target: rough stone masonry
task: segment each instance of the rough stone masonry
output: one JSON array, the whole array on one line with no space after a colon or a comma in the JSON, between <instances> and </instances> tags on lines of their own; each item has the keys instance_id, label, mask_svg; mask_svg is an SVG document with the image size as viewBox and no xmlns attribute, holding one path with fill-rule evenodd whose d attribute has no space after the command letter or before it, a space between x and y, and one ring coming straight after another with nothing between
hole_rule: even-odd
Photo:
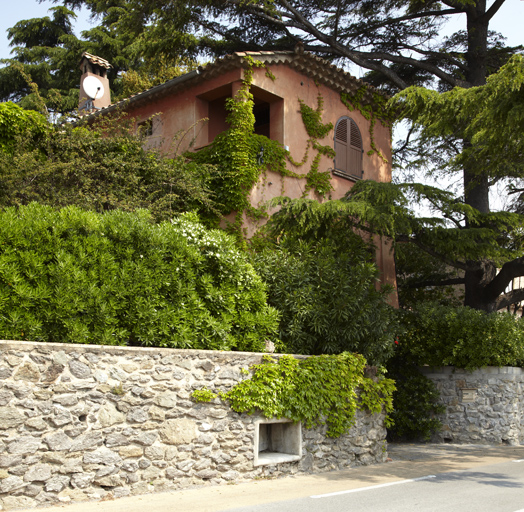
<instances>
[{"instance_id":1,"label":"rough stone masonry","mask_svg":"<svg viewBox=\"0 0 524 512\"><path fill-rule=\"evenodd\" d=\"M253 466L255 422L262 416L237 413L221 402L197 404L191 400L191 391L204 387L227 390L244 377L240 370L261 362L262 354L150 348L133 348L85 345L0 341L0 505L5 510L64 502L111 498L263 477L309 472L319 472L384 461L386 456L384 416L359 412L350 434L334 439L326 438L324 429L302 429L302 457L299 461Z\"/></svg>"},{"instance_id":2,"label":"rough stone masonry","mask_svg":"<svg viewBox=\"0 0 524 512\"><path fill-rule=\"evenodd\" d=\"M487 367L472 371L468 371L452 367L422 367L421 372L434 382L440 394L440 403L445 406L445 412L439 416L443 426L441 430L434 435L434 441L443 442L485 444L498 444L519 445L524 443L524 369L517 367Z\"/></svg>"}]
</instances>

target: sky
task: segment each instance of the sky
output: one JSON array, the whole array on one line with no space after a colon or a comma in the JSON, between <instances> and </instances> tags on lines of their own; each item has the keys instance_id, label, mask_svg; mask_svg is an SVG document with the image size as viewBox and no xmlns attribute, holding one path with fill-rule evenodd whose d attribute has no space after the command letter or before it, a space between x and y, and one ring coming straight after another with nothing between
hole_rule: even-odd
<instances>
[{"instance_id":1,"label":"sky","mask_svg":"<svg viewBox=\"0 0 524 512\"><path fill-rule=\"evenodd\" d=\"M48 0L40 3L36 0L0 0L2 4L2 14L0 17L0 58L9 58L11 49L9 46L9 42L7 34L7 30L15 25L18 21L33 18L38 18L49 15L48 9L56 4ZM75 33L78 37L81 31L90 28L87 11L77 13L78 17L75 27Z\"/></svg>"}]
</instances>

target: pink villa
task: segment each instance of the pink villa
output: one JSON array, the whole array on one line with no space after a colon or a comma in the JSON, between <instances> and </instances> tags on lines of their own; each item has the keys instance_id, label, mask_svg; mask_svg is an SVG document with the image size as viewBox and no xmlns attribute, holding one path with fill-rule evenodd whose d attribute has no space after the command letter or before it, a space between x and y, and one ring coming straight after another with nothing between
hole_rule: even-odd
<instances>
[{"instance_id":1,"label":"pink villa","mask_svg":"<svg viewBox=\"0 0 524 512\"><path fill-rule=\"evenodd\" d=\"M197 149L210 145L218 134L228 129L225 100L235 96L242 86L246 71L251 68L253 74L250 90L254 98L255 132L279 142L289 153L287 168L298 176L284 176L269 169L250 192L250 202L254 207L282 194L291 198L308 197L321 201L329 199L306 187L306 176L316 155L301 114L301 102L316 110L322 100L322 124L332 123L333 129L317 143L333 148L337 156L320 154L318 172L329 172L332 189L329 198L341 199L359 179L367 179L386 182L391 181L391 133L389 123L369 115L369 110L378 111L386 98L376 89L320 58L303 51L298 44L294 51L256 52L240 52L230 55L114 104L110 104L109 84L106 74L111 64L101 58L84 53L80 65L82 73L79 108L104 113L122 109L147 130L147 146L157 146L164 154L172 153L172 142L182 133L187 132L179 150ZM377 259L383 282L395 285L395 268L391 246L384 239L378 244ZM244 215L244 223L249 237L256 231L258 224ZM309 147L304 165L294 165L304 160ZM252 61L259 61L259 65L253 66Z\"/></svg>"}]
</instances>

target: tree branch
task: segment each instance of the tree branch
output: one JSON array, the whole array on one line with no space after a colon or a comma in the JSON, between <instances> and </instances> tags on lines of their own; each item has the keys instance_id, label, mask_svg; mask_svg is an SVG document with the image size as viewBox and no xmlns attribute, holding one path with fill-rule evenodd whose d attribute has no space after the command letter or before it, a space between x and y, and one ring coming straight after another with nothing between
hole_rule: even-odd
<instances>
[{"instance_id":1,"label":"tree branch","mask_svg":"<svg viewBox=\"0 0 524 512\"><path fill-rule=\"evenodd\" d=\"M495 1L491 6L480 18L483 21L489 21L497 12L503 4L504 4L505 0L495 0Z\"/></svg>"},{"instance_id":2,"label":"tree branch","mask_svg":"<svg viewBox=\"0 0 524 512\"><path fill-rule=\"evenodd\" d=\"M514 290L504 294L498 297L494 302L496 311L507 307L516 303L524 301L524 289L517 289L519 290Z\"/></svg>"},{"instance_id":3,"label":"tree branch","mask_svg":"<svg viewBox=\"0 0 524 512\"><path fill-rule=\"evenodd\" d=\"M282 28L291 26L292 28L299 29L314 37L314 38L326 46L317 46L307 45L307 49L321 53L336 55L347 58L359 66L382 73L398 87L403 90L408 84L394 71L382 63L382 61L410 65L429 72L453 86L468 87L468 83L455 77L433 64L412 58L385 52L363 52L349 48L336 40L330 35L320 30L317 25L311 22L296 8L286 0L279 0L279 4L288 12L278 11L279 18L270 14L263 9L256 6L250 6L250 12ZM231 4L240 5L242 0L229 0ZM430 13L441 14L448 11L427 11L426 15ZM448 14L453 14L461 11L457 9L451 9ZM421 17L423 13L416 14Z\"/></svg>"},{"instance_id":4,"label":"tree branch","mask_svg":"<svg viewBox=\"0 0 524 512\"><path fill-rule=\"evenodd\" d=\"M445 256L431 248L427 246L420 241L415 238L408 235L402 235L395 237L395 242L406 242L413 243L418 246L421 250L443 262L451 267L466 271L471 270L478 270L481 266L477 264L473 265L462 262L457 260L453 260Z\"/></svg>"},{"instance_id":5,"label":"tree branch","mask_svg":"<svg viewBox=\"0 0 524 512\"><path fill-rule=\"evenodd\" d=\"M514 278L524 276L524 257L520 257L504 264L497 275L495 277L485 288L484 293L488 300L495 300L499 295L503 294L505 289Z\"/></svg>"},{"instance_id":6,"label":"tree branch","mask_svg":"<svg viewBox=\"0 0 524 512\"><path fill-rule=\"evenodd\" d=\"M460 14L464 12L464 10L456 9L449 9L447 10L439 10L419 12L409 14L395 18L388 18L379 23L371 24L365 26L362 30L347 35L354 37L363 33L368 32L375 29L381 28L404 21L412 20L429 16L444 16L456 14Z\"/></svg>"},{"instance_id":7,"label":"tree branch","mask_svg":"<svg viewBox=\"0 0 524 512\"><path fill-rule=\"evenodd\" d=\"M448 278L450 279L438 280L426 280L426 281L410 283L404 286L407 288L419 288L433 286L445 286L465 284L465 278Z\"/></svg>"}]
</instances>

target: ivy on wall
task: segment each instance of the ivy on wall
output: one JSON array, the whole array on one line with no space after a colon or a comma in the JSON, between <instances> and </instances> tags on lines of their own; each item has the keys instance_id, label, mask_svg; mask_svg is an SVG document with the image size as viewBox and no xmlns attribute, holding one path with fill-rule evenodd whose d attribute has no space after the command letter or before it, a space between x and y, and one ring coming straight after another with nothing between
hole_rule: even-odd
<instances>
[{"instance_id":1,"label":"ivy on wall","mask_svg":"<svg viewBox=\"0 0 524 512\"><path fill-rule=\"evenodd\" d=\"M385 164L389 162L380 151L376 145L374 134L374 128L378 119L383 126L387 128L391 131L394 118L394 113L388 107L387 102L387 98L376 92L373 93L373 105L369 104L365 105L362 102L364 96L368 89L368 85L362 85L353 96L347 93L341 93L340 100L350 111L358 110L370 123L369 129L371 144L371 150L367 152L368 155L377 154Z\"/></svg>"},{"instance_id":2,"label":"ivy on wall","mask_svg":"<svg viewBox=\"0 0 524 512\"><path fill-rule=\"evenodd\" d=\"M356 410L366 410L372 413L378 413L385 409L387 415L393 411L392 395L395 388L393 380L384 378L374 379L365 376L366 359L361 355L345 352L341 354L315 356L300 360L286 354L277 360L269 355L264 355L262 364L251 366L252 377L242 381L226 392L215 393L208 389L195 390L192 395L193 399L198 402L209 402L217 398L228 401L233 411L251 414L259 409L266 418L285 418L296 422L301 421L306 428L327 425L327 436L336 437L348 432L354 423ZM386 426L391 425L390 420L386 417Z\"/></svg>"},{"instance_id":3,"label":"ivy on wall","mask_svg":"<svg viewBox=\"0 0 524 512\"><path fill-rule=\"evenodd\" d=\"M303 196L313 189L322 197L326 197L332 190L329 171L319 172L319 164L323 154L334 159L335 153L332 147L321 145L318 141L326 136L333 128L332 123L322 124L323 102L322 95L318 95L317 109L313 109L299 99L301 115L309 137L304 157L300 162L296 162L285 148L278 142L254 133L255 118L253 113L254 99L250 90L254 69L265 65L249 56L245 58L247 64L242 85L235 96L226 100L228 129L217 136L211 145L187 156L195 161L216 165L217 172L210 185L216 195L216 201L222 205L222 214L227 215L232 211L236 212L235 220L228 228L233 233L241 233L243 212L255 220L267 216L266 206L256 207L249 202L249 193L265 171L269 169L281 175L306 180ZM316 152L307 175L299 174L288 169L287 162L297 167L305 165L308 160L311 148ZM271 80L275 80L274 75L266 68L266 74Z\"/></svg>"}]
</instances>

